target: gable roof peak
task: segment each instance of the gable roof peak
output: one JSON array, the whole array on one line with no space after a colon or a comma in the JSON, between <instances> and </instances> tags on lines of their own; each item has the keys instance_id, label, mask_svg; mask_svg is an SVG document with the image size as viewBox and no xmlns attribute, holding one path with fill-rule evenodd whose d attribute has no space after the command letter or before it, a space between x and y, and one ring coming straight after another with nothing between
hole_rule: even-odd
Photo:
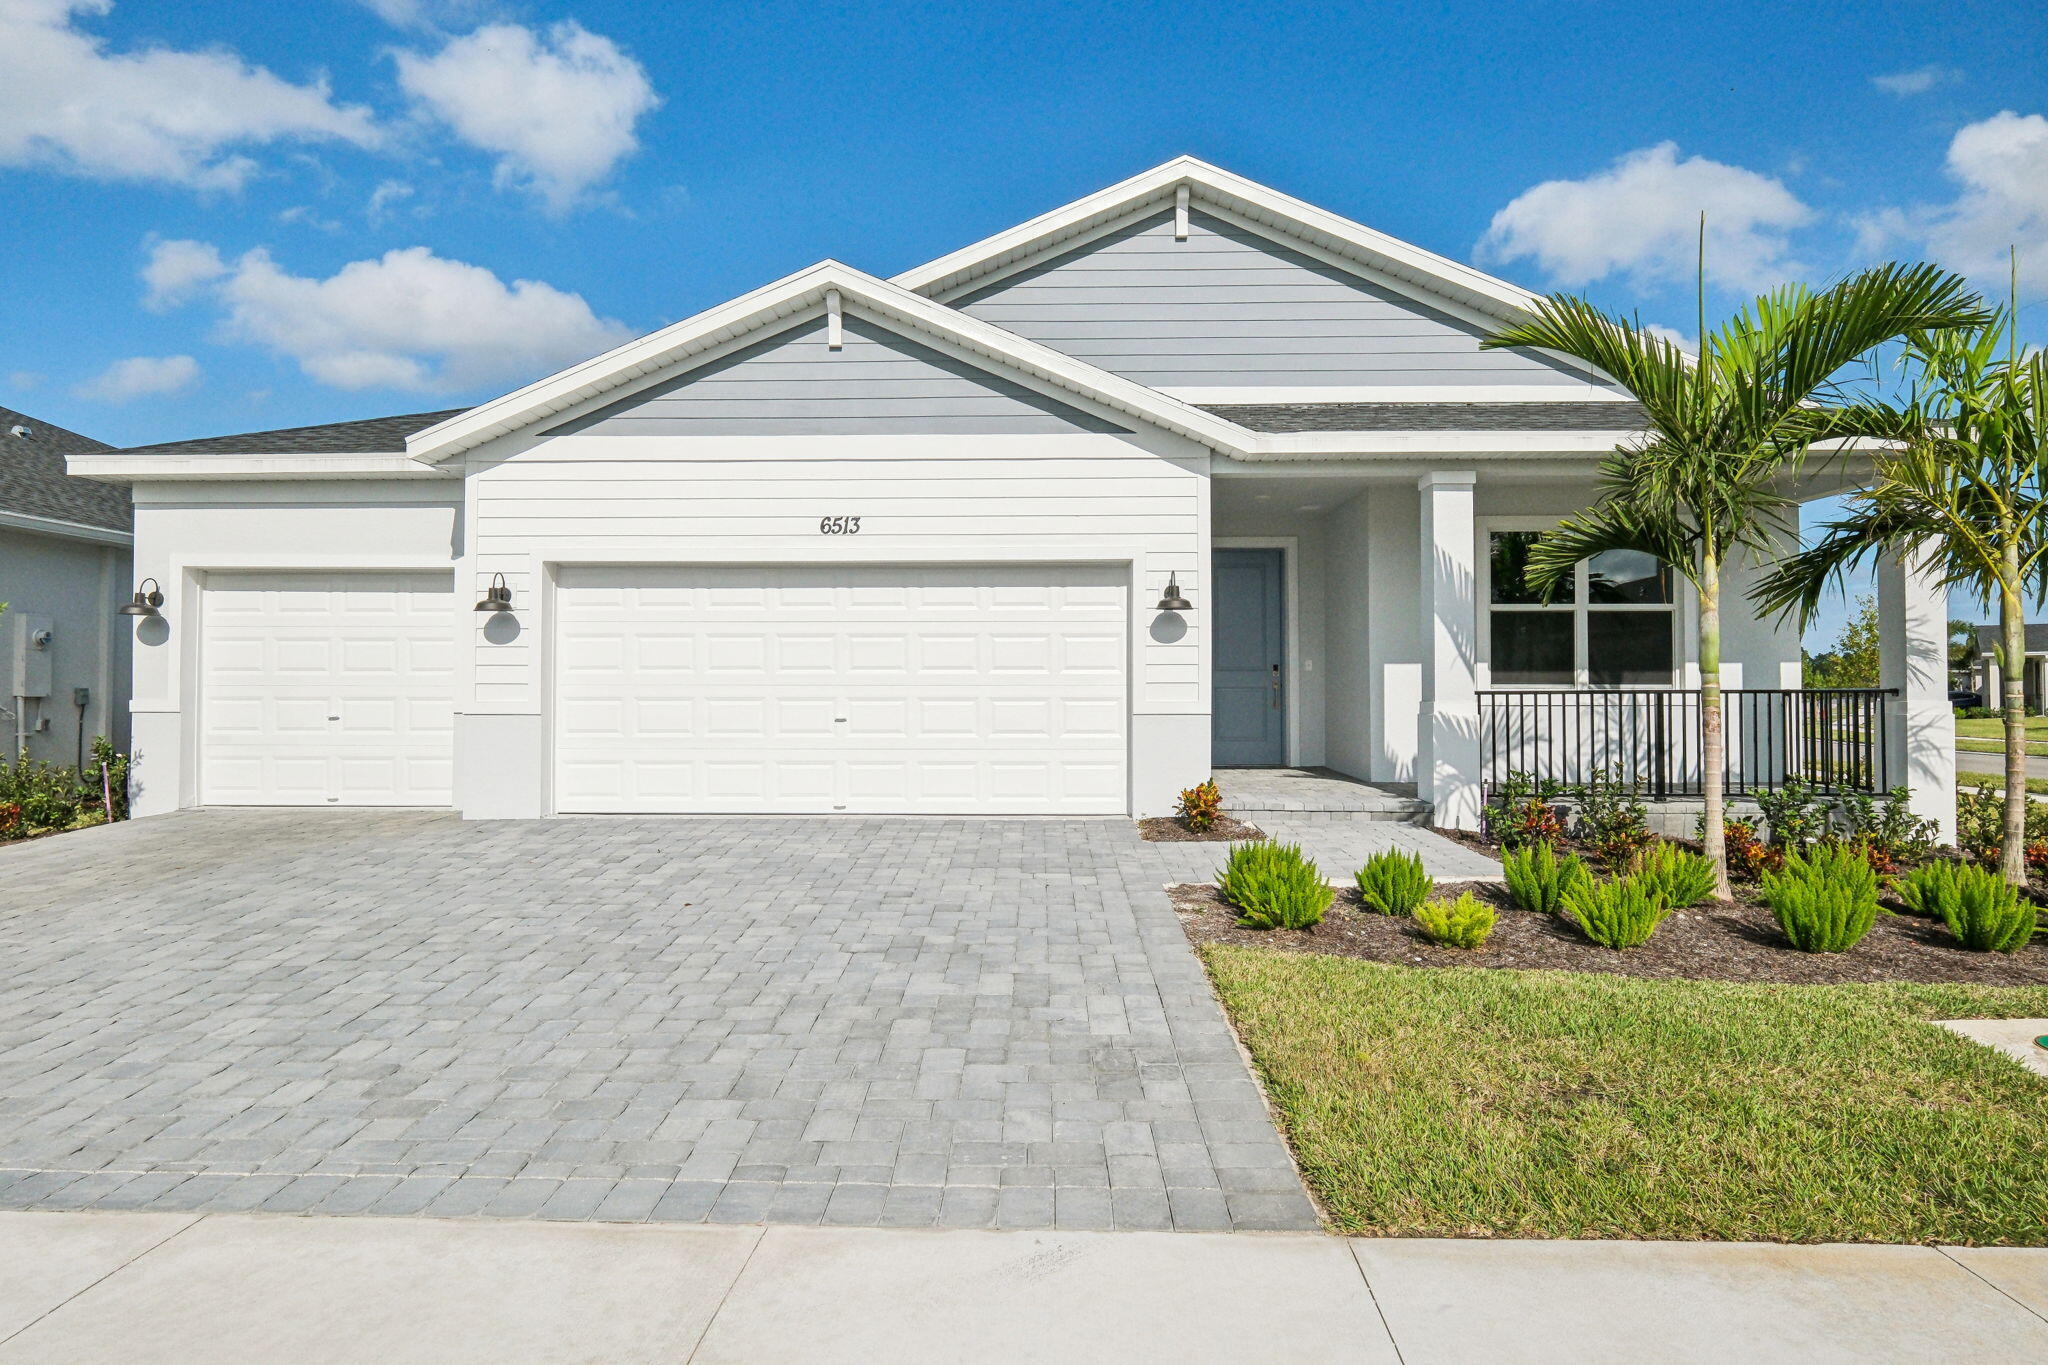
<instances>
[{"instance_id":1,"label":"gable roof peak","mask_svg":"<svg viewBox=\"0 0 2048 1365\"><path fill-rule=\"evenodd\" d=\"M1065 248L1070 242L1138 215L1186 184L1193 203L1307 244L1373 276L1444 298L1488 318L1505 320L1519 316L1536 304L1537 294L1467 265L1421 248L1190 155L1183 155L894 277L894 284L942 300L992 276Z\"/></svg>"}]
</instances>

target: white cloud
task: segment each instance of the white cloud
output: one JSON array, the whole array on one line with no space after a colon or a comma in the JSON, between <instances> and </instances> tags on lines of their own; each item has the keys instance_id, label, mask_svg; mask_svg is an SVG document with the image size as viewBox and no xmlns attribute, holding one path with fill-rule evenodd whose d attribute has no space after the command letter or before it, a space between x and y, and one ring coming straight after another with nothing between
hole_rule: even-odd
<instances>
[{"instance_id":1,"label":"white cloud","mask_svg":"<svg viewBox=\"0 0 2048 1365\"><path fill-rule=\"evenodd\" d=\"M1956 69L1938 64L1932 64L1899 72L1872 76L1869 83L1885 93L1904 98L1925 93L1937 87L1960 79L1961 73Z\"/></svg>"},{"instance_id":2,"label":"white cloud","mask_svg":"<svg viewBox=\"0 0 2048 1365\"><path fill-rule=\"evenodd\" d=\"M438 53L396 52L400 85L420 109L446 124L460 139L498 156L497 183L530 188L556 210L566 209L638 147L635 123L660 103L641 64L607 38L589 32L573 21L562 21L541 34L519 25L493 24L449 41Z\"/></svg>"},{"instance_id":3,"label":"white cloud","mask_svg":"<svg viewBox=\"0 0 2048 1365\"><path fill-rule=\"evenodd\" d=\"M471 20L492 6L489 0L360 0L361 4L392 26L407 29L425 29L444 28Z\"/></svg>"},{"instance_id":4,"label":"white cloud","mask_svg":"<svg viewBox=\"0 0 2048 1365\"><path fill-rule=\"evenodd\" d=\"M410 184L395 180L383 180L375 187L366 206L366 215L373 220L381 219L390 206L413 196L415 192Z\"/></svg>"},{"instance_id":5,"label":"white cloud","mask_svg":"<svg viewBox=\"0 0 2048 1365\"><path fill-rule=\"evenodd\" d=\"M1963 273L2003 294L2011 263L2008 252L2016 249L2022 294L2033 298L2048 293L2048 117L2005 111L1959 129L1950 142L1944 170L1961 188L1950 203L1879 211L1859 221L1861 249L1872 253L1900 241L1916 244L1938 262Z\"/></svg>"},{"instance_id":6,"label":"white cloud","mask_svg":"<svg viewBox=\"0 0 2048 1365\"><path fill-rule=\"evenodd\" d=\"M349 263L326 279L291 275L261 249L248 252L210 277L201 269L177 277L189 293L201 281L221 313L221 332L228 338L254 342L295 361L303 372L320 382L342 389L458 390L535 378L613 347L632 335L620 322L598 318L581 297L529 279L505 283L486 268L436 256L423 246ZM213 249L202 242L158 243L154 255L203 263Z\"/></svg>"},{"instance_id":7,"label":"white cloud","mask_svg":"<svg viewBox=\"0 0 2048 1365\"><path fill-rule=\"evenodd\" d=\"M1774 177L1696 156L1681 161L1676 144L1668 141L1623 155L1606 169L1583 179L1546 181L1522 193L1496 214L1477 249L1481 259L1502 262L1531 258L1561 287L1579 287L1614 274L1624 274L1640 285L1689 280L1695 272L1700 212L1707 214L1707 267L1712 278L1744 289L1761 289L1801 273L1801 266L1788 258L1788 232L1814 221L1815 213Z\"/></svg>"},{"instance_id":8,"label":"white cloud","mask_svg":"<svg viewBox=\"0 0 2048 1365\"><path fill-rule=\"evenodd\" d=\"M216 248L206 243L188 240L154 240L148 244L149 253L140 275L146 287L143 303L151 309L158 311L185 302L199 289L216 281L228 272Z\"/></svg>"},{"instance_id":9,"label":"white cloud","mask_svg":"<svg viewBox=\"0 0 2048 1365\"><path fill-rule=\"evenodd\" d=\"M159 357L139 356L118 360L93 379L76 387L74 392L78 397L110 403L124 403L143 396L173 394L189 388L199 380L200 366L190 354Z\"/></svg>"},{"instance_id":10,"label":"white cloud","mask_svg":"<svg viewBox=\"0 0 2048 1365\"><path fill-rule=\"evenodd\" d=\"M1642 325L1641 330L1649 336L1661 339L1687 352L1697 351L1697 341L1677 329L1653 322Z\"/></svg>"},{"instance_id":11,"label":"white cloud","mask_svg":"<svg viewBox=\"0 0 2048 1365\"><path fill-rule=\"evenodd\" d=\"M42 373L25 370L17 370L9 373L7 377L7 384L13 389L24 392L37 388L45 377Z\"/></svg>"},{"instance_id":12,"label":"white cloud","mask_svg":"<svg viewBox=\"0 0 2048 1365\"><path fill-rule=\"evenodd\" d=\"M258 169L242 149L279 140L332 140L368 147L382 137L368 110L334 103L323 80L297 86L223 48L187 51L160 47L110 53L103 38L77 29L74 20L108 13L113 0L0 0L0 51L6 54L6 73L0 80L0 165L41 165L93 178L166 182L208 189L237 189Z\"/></svg>"}]
</instances>

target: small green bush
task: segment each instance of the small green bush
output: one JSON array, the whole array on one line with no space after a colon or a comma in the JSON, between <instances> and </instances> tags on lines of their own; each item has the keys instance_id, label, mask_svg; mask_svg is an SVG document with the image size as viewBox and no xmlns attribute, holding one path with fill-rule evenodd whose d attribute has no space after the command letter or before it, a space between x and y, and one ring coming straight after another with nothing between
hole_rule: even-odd
<instances>
[{"instance_id":1,"label":"small green bush","mask_svg":"<svg viewBox=\"0 0 2048 1365\"><path fill-rule=\"evenodd\" d=\"M1945 919L1944 907L1953 907L1956 903L1959 882L1967 872L1995 878L1994 874L1970 865L1937 859L1924 864L1892 880L1890 887L1910 914L1930 919Z\"/></svg>"},{"instance_id":2,"label":"small green bush","mask_svg":"<svg viewBox=\"0 0 2048 1365\"><path fill-rule=\"evenodd\" d=\"M1366 907L1383 915L1398 916L1411 914L1428 899L1435 883L1418 855L1387 850L1373 856L1357 871L1356 878L1361 900Z\"/></svg>"},{"instance_id":3,"label":"small green bush","mask_svg":"<svg viewBox=\"0 0 2048 1365\"><path fill-rule=\"evenodd\" d=\"M1640 880L1661 909L1674 910L1698 904L1712 897L1716 881L1714 865L1708 858L1660 840L1648 846L1636 856L1632 874Z\"/></svg>"},{"instance_id":4,"label":"small green bush","mask_svg":"<svg viewBox=\"0 0 2048 1365\"><path fill-rule=\"evenodd\" d=\"M1478 948L1486 941L1495 925L1497 917L1494 908L1468 891L1461 894L1455 902L1427 901L1415 908L1414 917L1418 925L1432 941L1446 946L1469 950Z\"/></svg>"},{"instance_id":5,"label":"small green bush","mask_svg":"<svg viewBox=\"0 0 2048 1365\"><path fill-rule=\"evenodd\" d=\"M1788 851L1783 870L1764 873L1759 882L1759 897L1768 905L1793 948L1808 952L1840 952L1852 947L1868 932L1878 913L1877 875L1860 849L1840 844L1822 844L1807 852Z\"/></svg>"},{"instance_id":6,"label":"small green bush","mask_svg":"<svg viewBox=\"0 0 2048 1365\"><path fill-rule=\"evenodd\" d=\"M1569 790L1577 809L1574 833L1598 857L1616 865L1655 840L1646 823L1646 809L1637 784L1625 778L1620 768L1593 771L1585 782Z\"/></svg>"},{"instance_id":7,"label":"small green bush","mask_svg":"<svg viewBox=\"0 0 2048 1365\"><path fill-rule=\"evenodd\" d=\"M1660 905L1641 879L1625 876L1603 883L1589 881L1575 889L1564 898L1564 912L1594 942L1619 951L1639 946L1650 938L1672 911Z\"/></svg>"},{"instance_id":8,"label":"small green bush","mask_svg":"<svg viewBox=\"0 0 2048 1365\"><path fill-rule=\"evenodd\" d=\"M1506 884L1516 905L1524 910L1547 914L1560 914L1563 899L1571 889L1591 881L1590 872L1577 854L1568 854L1560 858L1549 844L1538 842L1507 853L1502 859Z\"/></svg>"},{"instance_id":9,"label":"small green bush","mask_svg":"<svg viewBox=\"0 0 2048 1365\"><path fill-rule=\"evenodd\" d=\"M1309 929L1322 919L1335 893L1324 881L1315 864L1303 857L1299 845L1262 841L1233 846L1223 869L1219 873L1219 886L1225 898L1239 909L1238 925L1258 929Z\"/></svg>"},{"instance_id":10,"label":"small green bush","mask_svg":"<svg viewBox=\"0 0 2048 1365\"><path fill-rule=\"evenodd\" d=\"M1962 947L1974 951L2016 952L2029 942L2037 927L2037 906L2020 898L2019 890L1988 869L1973 867L1961 869L1936 903L1936 912Z\"/></svg>"}]
</instances>

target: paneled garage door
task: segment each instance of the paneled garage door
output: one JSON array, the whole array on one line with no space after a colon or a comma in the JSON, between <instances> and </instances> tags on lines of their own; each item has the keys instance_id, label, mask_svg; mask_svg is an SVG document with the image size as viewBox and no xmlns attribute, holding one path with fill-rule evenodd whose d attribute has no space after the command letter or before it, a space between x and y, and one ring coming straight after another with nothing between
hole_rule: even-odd
<instances>
[{"instance_id":1,"label":"paneled garage door","mask_svg":"<svg viewBox=\"0 0 2048 1365\"><path fill-rule=\"evenodd\" d=\"M1117 813L1126 810L1126 573L1106 566L899 566L578 568L564 570L557 592L556 807L571 812Z\"/></svg>"},{"instance_id":2,"label":"paneled garage door","mask_svg":"<svg viewBox=\"0 0 2048 1365\"><path fill-rule=\"evenodd\" d=\"M209 574L202 614L200 800L211 805L449 805L452 782L455 621L451 574L323 573Z\"/></svg>"}]
</instances>

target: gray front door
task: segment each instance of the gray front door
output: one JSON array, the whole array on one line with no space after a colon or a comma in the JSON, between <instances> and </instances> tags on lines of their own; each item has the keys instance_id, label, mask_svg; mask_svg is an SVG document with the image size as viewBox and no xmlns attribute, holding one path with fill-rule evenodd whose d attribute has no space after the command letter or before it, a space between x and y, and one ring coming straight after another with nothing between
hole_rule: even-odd
<instances>
[{"instance_id":1,"label":"gray front door","mask_svg":"<svg viewBox=\"0 0 2048 1365\"><path fill-rule=\"evenodd\" d=\"M1216 767L1278 765L1286 763L1284 679L1283 554L1280 549L1223 549L1214 551L1211 595L1214 603L1212 761Z\"/></svg>"}]
</instances>

